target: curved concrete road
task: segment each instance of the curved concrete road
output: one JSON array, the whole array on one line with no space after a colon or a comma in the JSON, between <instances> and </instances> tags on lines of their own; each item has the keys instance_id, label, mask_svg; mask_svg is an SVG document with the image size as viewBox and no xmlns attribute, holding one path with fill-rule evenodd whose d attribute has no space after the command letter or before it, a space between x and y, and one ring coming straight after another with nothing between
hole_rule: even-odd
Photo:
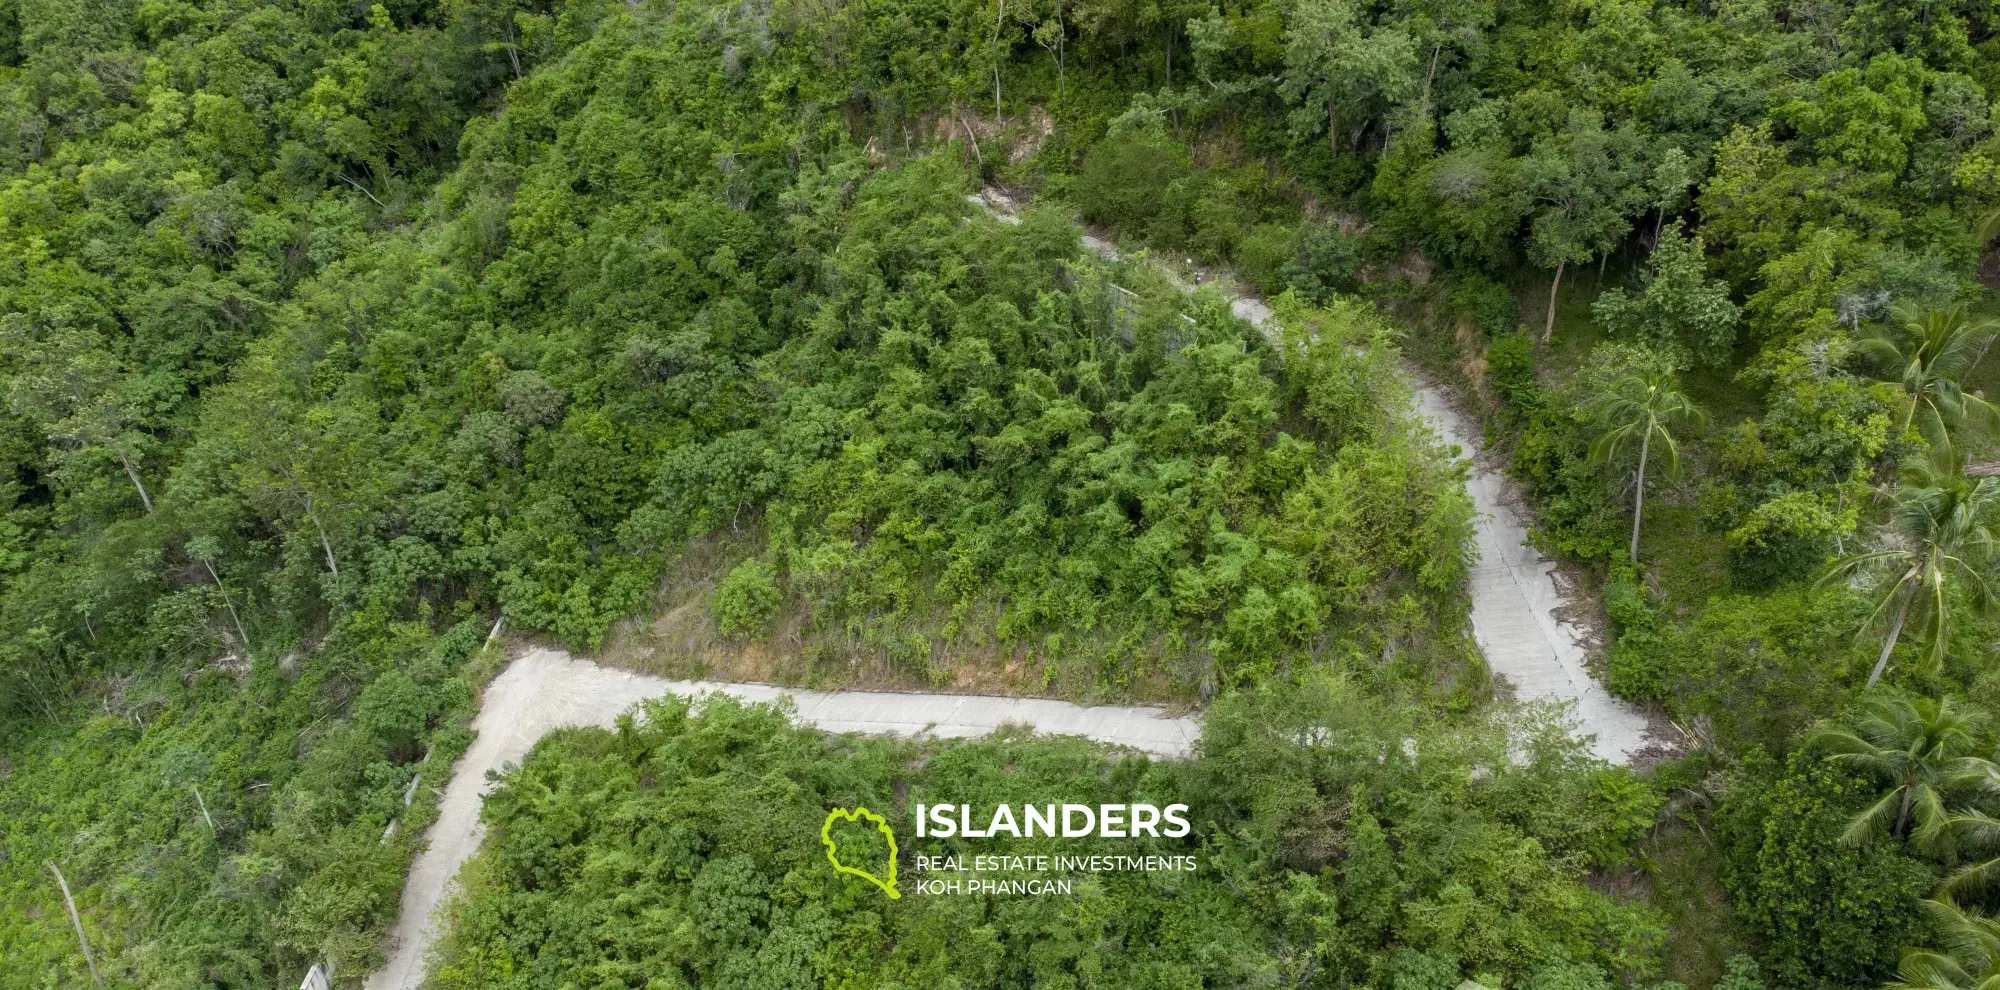
<instances>
[{"instance_id":1,"label":"curved concrete road","mask_svg":"<svg viewBox=\"0 0 2000 990\"><path fill-rule=\"evenodd\" d=\"M1581 730L1592 737L1592 752L1609 763L1624 764L1648 744L1649 722L1637 708L1613 696L1587 671L1583 631L1557 614L1568 604L1556 579L1556 564L1527 543L1527 522L1514 506L1521 504L1510 477L1473 462L1468 488L1478 511L1475 539L1480 558L1471 572L1472 626L1491 671L1511 684L1520 699L1569 702ZM1419 414L1433 421L1442 436L1465 452L1481 448L1479 427L1460 414L1435 387L1417 387Z\"/></svg>"},{"instance_id":2,"label":"curved concrete road","mask_svg":"<svg viewBox=\"0 0 2000 990\"><path fill-rule=\"evenodd\" d=\"M435 915L462 864L478 850L485 834L479 815L483 798L491 787L487 773L520 761L545 733L560 726L608 726L640 701L674 695L689 696L715 692L753 702L770 702L789 695L795 702L798 720L830 732L904 736L973 737L987 735L1004 724L1025 725L1050 735L1078 735L1167 757L1186 756L1201 732L1197 718L1167 718L1159 708L1084 706L1052 700L960 695L795 691L765 685L670 680L601 667L556 650L536 649L516 660L487 686L474 727L477 738L455 767L440 803L439 814L405 884L399 916L390 936L390 960L366 984L368 990L416 990L423 980L427 953L438 937Z\"/></svg>"},{"instance_id":3,"label":"curved concrete road","mask_svg":"<svg viewBox=\"0 0 2000 990\"><path fill-rule=\"evenodd\" d=\"M1005 723L1025 724L1047 734L1073 734L1169 757L1186 755L1201 730L1195 718L1168 719L1156 708L1084 707L1058 701L958 695L790 691L765 685L673 681L599 667L557 651L538 649L517 660L488 686L475 727L478 737L454 770L434 824L406 882L388 964L369 979L366 990L417 990L424 976L425 956L438 935L433 917L461 865L479 848L485 832L478 816L489 772L520 760L545 732L563 726L606 725L641 700L716 691L754 702L794 697L800 720L832 732L960 737L985 735ZM1513 686L1519 699L1567 702L1598 757L1622 765L1647 744L1648 722L1637 709L1611 696L1587 671L1581 631L1556 613L1567 604L1555 579L1555 564L1525 543L1527 521L1517 509L1509 477L1474 463L1468 487L1477 509L1476 540L1481 558L1471 574L1472 625L1491 670ZM1479 429L1432 387L1416 386L1418 412L1463 451L1480 449ZM1273 312L1253 294L1235 293L1231 305L1236 315L1268 330ZM970 199L1012 222L1014 205L995 189ZM1086 233L1084 246L1103 257L1117 258L1114 246Z\"/></svg>"},{"instance_id":4,"label":"curved concrete road","mask_svg":"<svg viewBox=\"0 0 2000 990\"><path fill-rule=\"evenodd\" d=\"M1649 723L1637 708L1612 696L1587 670L1584 631L1558 615L1568 604L1557 581L1555 563L1527 543L1528 521L1517 507L1522 504L1511 477L1472 461L1468 489L1478 511L1475 540L1480 558L1471 573L1472 622L1475 636L1491 670L1514 688L1518 699L1569 703L1581 730L1590 737L1594 754L1610 763L1625 764L1649 744ZM1465 453L1483 448L1479 426L1458 411L1438 388L1413 383L1419 415L1429 419L1442 437ZM1232 313L1275 337L1274 315L1267 304L1251 292L1231 292ZM1005 220L1013 218L1014 204L994 189L972 199L996 212ZM1084 234L1084 247L1109 261L1119 259L1117 248L1099 237Z\"/></svg>"}]
</instances>

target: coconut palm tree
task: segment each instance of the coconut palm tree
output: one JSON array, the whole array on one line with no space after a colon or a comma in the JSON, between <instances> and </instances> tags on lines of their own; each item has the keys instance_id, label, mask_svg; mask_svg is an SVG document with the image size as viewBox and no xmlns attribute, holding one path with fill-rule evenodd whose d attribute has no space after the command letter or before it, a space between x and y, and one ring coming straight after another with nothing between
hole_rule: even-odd
<instances>
[{"instance_id":1,"label":"coconut palm tree","mask_svg":"<svg viewBox=\"0 0 2000 990\"><path fill-rule=\"evenodd\" d=\"M1922 460L1904 466L1900 485L1891 492L1891 507L1882 547L1847 555L1834 562L1819 583L1874 578L1877 601L1862 627L1864 631L1885 615L1891 616L1883 647L1866 685L1871 688L1878 682L1911 613L1917 610L1926 621L1929 659L1934 663L1942 659L1953 601L1947 585L1963 586L1972 607L1983 610L1991 604L1994 595L1985 570L1994 557L1996 520L2000 520L2000 480L1991 477L1971 478L1963 473L1963 458L1949 447L1939 447Z\"/></svg>"},{"instance_id":2,"label":"coconut palm tree","mask_svg":"<svg viewBox=\"0 0 2000 990\"><path fill-rule=\"evenodd\" d=\"M1842 843L1856 846L1885 831L1894 838L1908 838L1920 849L1937 852L1947 844L1954 820L1953 811L2000 776L2000 767L1975 754L1984 750L1989 722L1988 715L1949 696L1937 699L1886 694L1869 698L1851 726L1822 728L1808 736L1808 746L1827 754L1827 758L1889 785L1879 800L1855 816L1841 836Z\"/></svg>"},{"instance_id":3,"label":"coconut palm tree","mask_svg":"<svg viewBox=\"0 0 2000 990\"><path fill-rule=\"evenodd\" d=\"M1944 949L1906 949L1898 966L1898 978L1886 984L1883 990L2000 990L2000 920L1962 909L1946 896L1920 902L1944 941Z\"/></svg>"},{"instance_id":4,"label":"coconut palm tree","mask_svg":"<svg viewBox=\"0 0 2000 990\"><path fill-rule=\"evenodd\" d=\"M1614 460L1636 445L1638 449L1632 529L1628 557L1636 563L1648 465L1656 443L1662 456L1662 472L1671 480L1680 474L1679 448L1673 431L1688 427L1699 428L1706 420L1705 413L1676 388L1672 374L1664 369L1630 374L1609 384L1606 390L1588 404L1588 414L1606 431L1590 446L1589 457L1596 464Z\"/></svg>"},{"instance_id":5,"label":"coconut palm tree","mask_svg":"<svg viewBox=\"0 0 2000 990\"><path fill-rule=\"evenodd\" d=\"M2000 330L1991 320L1968 320L1964 306L1943 309L1896 309L1884 330L1856 342L1855 350L1875 366L1877 379L1898 385L1907 397L1899 432L1907 432L1914 423L1934 445L1947 445L1951 433L1970 423L1990 429L2000 425L2000 409L1978 396L1965 393L1960 385L1978 364Z\"/></svg>"}]
</instances>

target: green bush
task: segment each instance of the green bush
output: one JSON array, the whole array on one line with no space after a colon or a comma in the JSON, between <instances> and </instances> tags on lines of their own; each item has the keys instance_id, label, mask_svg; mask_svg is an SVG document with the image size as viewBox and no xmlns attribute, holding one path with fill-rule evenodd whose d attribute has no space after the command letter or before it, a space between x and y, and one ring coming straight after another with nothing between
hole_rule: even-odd
<instances>
[{"instance_id":1,"label":"green bush","mask_svg":"<svg viewBox=\"0 0 2000 990\"><path fill-rule=\"evenodd\" d=\"M1546 398L1535 376L1533 338L1527 332L1513 332L1495 338L1485 351L1490 384L1505 401L1510 418L1517 423L1528 421L1536 413L1546 406Z\"/></svg>"},{"instance_id":2,"label":"green bush","mask_svg":"<svg viewBox=\"0 0 2000 990\"><path fill-rule=\"evenodd\" d=\"M1614 694L1636 700L1657 700L1665 697L1667 643L1662 635L1660 618L1647 599L1645 589L1629 577L1607 583L1603 596L1605 611L1612 624L1613 641L1606 652L1607 686Z\"/></svg>"},{"instance_id":3,"label":"green bush","mask_svg":"<svg viewBox=\"0 0 2000 990\"><path fill-rule=\"evenodd\" d=\"M1163 246L1177 246L1185 242L1186 216L1177 196L1170 196L1170 188L1194 170L1187 147L1166 137L1140 131L1100 141L1085 155L1075 181L1074 192L1087 220L1160 241Z\"/></svg>"},{"instance_id":4,"label":"green bush","mask_svg":"<svg viewBox=\"0 0 2000 990\"><path fill-rule=\"evenodd\" d=\"M1357 287L1356 277L1362 262L1361 240L1344 232L1336 226L1314 226L1305 227L1299 235L1294 255L1278 266L1275 276L1282 289L1289 289L1315 304L1322 302L1332 293L1350 293Z\"/></svg>"},{"instance_id":5,"label":"green bush","mask_svg":"<svg viewBox=\"0 0 2000 990\"><path fill-rule=\"evenodd\" d=\"M1497 342L1503 338L1520 337L1524 343L1528 342L1525 334L1519 334L1518 306L1514 296L1505 285L1475 270L1463 272L1454 277L1450 297L1453 305L1471 311L1476 325L1487 339Z\"/></svg>"},{"instance_id":6,"label":"green bush","mask_svg":"<svg viewBox=\"0 0 2000 990\"><path fill-rule=\"evenodd\" d=\"M1834 497L1819 492L1794 489L1758 505L1750 512L1746 521L1726 534L1732 581L1745 589L1760 590L1815 577L1835 553L1837 537L1853 526L1834 503Z\"/></svg>"},{"instance_id":7,"label":"green bush","mask_svg":"<svg viewBox=\"0 0 2000 990\"><path fill-rule=\"evenodd\" d=\"M769 570L753 558L741 562L726 575L713 594L711 610L723 635L734 636L754 634L762 631L782 601L782 594Z\"/></svg>"},{"instance_id":8,"label":"green bush","mask_svg":"<svg viewBox=\"0 0 2000 990\"><path fill-rule=\"evenodd\" d=\"M1718 814L1725 838L1724 879L1733 896L1737 914L1761 938L1764 967L1779 990L1880 984L1892 976L1902 947L1927 944L1928 927L1918 902L1937 885L1938 871L1885 842L1853 847L1838 841L1849 819L1879 796L1871 785L1806 751L1796 751L1780 766L1754 760L1742 779L1728 792Z\"/></svg>"}]
</instances>

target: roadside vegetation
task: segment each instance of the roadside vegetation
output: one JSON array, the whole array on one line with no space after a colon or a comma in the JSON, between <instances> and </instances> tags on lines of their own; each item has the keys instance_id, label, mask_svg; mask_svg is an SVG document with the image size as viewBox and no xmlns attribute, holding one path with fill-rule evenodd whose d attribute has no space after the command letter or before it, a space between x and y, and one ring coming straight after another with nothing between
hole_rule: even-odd
<instances>
[{"instance_id":1,"label":"roadside vegetation","mask_svg":"<svg viewBox=\"0 0 2000 990\"><path fill-rule=\"evenodd\" d=\"M694 984L1519 986L1970 987L1992 973L1996 861L1995 384L2000 24L1979 4L1272 2L1149 5L997 0L827 6L664 0L355 5L0 1L0 981L186 988L289 985L318 960L350 984L371 967L415 841L508 631L679 673L747 670L797 683L969 687L1210 706L1199 757L1151 765L1069 742L1013 739L945 747L821 739L766 711L661 709L654 724L553 738L505 785L441 983L470 986ZM1191 795L1204 827L1186 841L1218 865L1177 892L1111 883L1077 904L879 905L812 863L816 829L740 835L705 783L800 774L786 814L1046 761L1049 781L1103 795L1169 787ZM1439 443L1407 418L1402 359L1454 387L1533 502L1537 540L1603 602L1605 682L1679 730L1640 772L1595 766L1540 721L1495 701L1465 626L1470 504ZM1271 299L1285 330L1270 340L1166 276L1224 271ZM1110 265L1080 248L1078 222L1145 253ZM996 183L1030 206L1010 225L965 199ZM1537 725L1528 763L1500 758L1507 725ZM661 819L658 834L629 831L599 803Z\"/></svg>"}]
</instances>

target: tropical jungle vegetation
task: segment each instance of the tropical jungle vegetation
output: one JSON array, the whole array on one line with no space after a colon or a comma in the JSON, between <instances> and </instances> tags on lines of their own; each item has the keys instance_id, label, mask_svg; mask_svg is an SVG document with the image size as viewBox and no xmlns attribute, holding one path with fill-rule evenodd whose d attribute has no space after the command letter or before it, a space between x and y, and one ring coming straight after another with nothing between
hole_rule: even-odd
<instances>
[{"instance_id":1,"label":"tropical jungle vegetation","mask_svg":"<svg viewBox=\"0 0 2000 990\"><path fill-rule=\"evenodd\" d=\"M2000 890L1995 576L2000 190L2000 9L1970 0L1170 0L450 0L0 0L0 987L278 987L324 960L351 986L378 960L407 864L511 633L612 656L672 619L675 670L748 667L794 683L965 686L1206 706L1197 754L1172 763L1016 735L958 744L823 738L770 709L665 702L614 731L558 734L504 780L435 982L453 986L1370 986L1974 987L1995 972ZM1087 881L1081 899L893 902L815 860L825 807L947 790L992 802L1054 787L1090 797L1180 795L1199 827L1157 851L1200 853L1196 874ZM1455 391L1532 503L1538 544L1601 604L1605 683L1674 728L1638 769L1604 767L1539 711L1497 698L1466 625L1472 517L1462 469L1409 412L1405 362ZM1267 335L1193 280L1228 271L1275 306ZM1113 263L1082 247L1079 223L1132 249ZM967 200L990 186L1027 205L1015 216Z\"/></svg>"}]
</instances>

